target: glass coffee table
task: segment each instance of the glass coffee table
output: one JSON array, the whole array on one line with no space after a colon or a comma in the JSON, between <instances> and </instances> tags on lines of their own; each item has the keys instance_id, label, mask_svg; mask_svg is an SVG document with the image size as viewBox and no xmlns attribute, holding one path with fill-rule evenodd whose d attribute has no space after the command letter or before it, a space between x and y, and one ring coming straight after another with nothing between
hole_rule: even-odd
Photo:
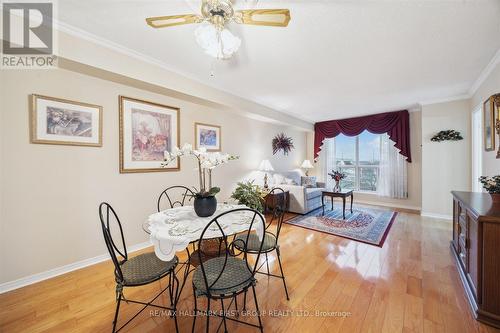
<instances>
[{"instance_id":1,"label":"glass coffee table","mask_svg":"<svg viewBox=\"0 0 500 333\"><path fill-rule=\"evenodd\" d=\"M324 215L325 211L325 204L324 200L326 196L331 198L332 209L333 211L333 202L335 197L337 197L342 198L343 204L343 219L345 219L345 214L346 198L350 196L350 207L351 215L353 212L352 208L353 202L353 190L341 190L337 192L336 192L332 190L326 190L322 191L322 215Z\"/></svg>"}]
</instances>

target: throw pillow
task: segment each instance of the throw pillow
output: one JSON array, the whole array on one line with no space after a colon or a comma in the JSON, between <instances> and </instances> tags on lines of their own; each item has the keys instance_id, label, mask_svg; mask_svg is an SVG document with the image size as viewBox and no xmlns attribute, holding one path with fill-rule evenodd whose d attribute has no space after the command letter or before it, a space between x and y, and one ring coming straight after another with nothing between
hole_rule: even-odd
<instances>
[{"instance_id":1,"label":"throw pillow","mask_svg":"<svg viewBox=\"0 0 500 333\"><path fill-rule=\"evenodd\" d=\"M302 176L301 179L301 185L307 188L316 188L317 186L316 177L314 176Z\"/></svg>"}]
</instances>

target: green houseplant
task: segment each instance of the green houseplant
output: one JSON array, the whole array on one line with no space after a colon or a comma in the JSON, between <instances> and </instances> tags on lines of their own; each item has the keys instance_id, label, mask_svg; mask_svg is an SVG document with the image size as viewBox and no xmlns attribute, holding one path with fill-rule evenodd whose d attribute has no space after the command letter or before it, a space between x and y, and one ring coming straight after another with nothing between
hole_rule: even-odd
<instances>
[{"instance_id":1,"label":"green houseplant","mask_svg":"<svg viewBox=\"0 0 500 333\"><path fill-rule=\"evenodd\" d=\"M231 198L237 200L239 204L245 205L262 213L263 211L263 204L262 202L263 192L259 186L254 184L254 181L248 181L244 182L238 182L236 188L233 192Z\"/></svg>"}]
</instances>

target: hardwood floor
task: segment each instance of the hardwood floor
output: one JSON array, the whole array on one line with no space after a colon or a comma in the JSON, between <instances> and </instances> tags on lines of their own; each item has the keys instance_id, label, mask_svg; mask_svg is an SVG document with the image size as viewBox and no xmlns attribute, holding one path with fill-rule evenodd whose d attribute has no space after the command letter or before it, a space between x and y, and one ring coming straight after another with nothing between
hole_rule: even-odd
<instances>
[{"instance_id":1,"label":"hardwood floor","mask_svg":"<svg viewBox=\"0 0 500 333\"><path fill-rule=\"evenodd\" d=\"M257 295L266 332L496 332L500 331L475 321L472 316L449 249L451 234L451 222L427 218L400 212L382 249L373 246L285 224L280 237L282 258L291 300L286 300L281 280L258 274ZM115 307L113 269L110 262L105 262L39 283L0 295L0 332L110 332ZM126 328L123 332L174 332L173 320L164 314L147 309ZM181 332L190 332L192 319L188 312L193 309L192 291L188 280L179 308L181 312L178 318ZM125 290L127 298L147 300L167 282L163 281L147 287L130 288ZM229 322L229 332L259 332L256 329ZM122 321L136 311L138 306L124 304L120 316ZM203 332L206 318L200 317L197 321L197 331ZM221 320L212 318L210 326L214 332ZM275 257L270 255L271 267L276 272L277 264ZM205 305L204 298L199 298L199 306L203 309ZM254 310L253 302L248 301L248 310ZM250 314L244 319L255 320Z\"/></svg>"}]
</instances>

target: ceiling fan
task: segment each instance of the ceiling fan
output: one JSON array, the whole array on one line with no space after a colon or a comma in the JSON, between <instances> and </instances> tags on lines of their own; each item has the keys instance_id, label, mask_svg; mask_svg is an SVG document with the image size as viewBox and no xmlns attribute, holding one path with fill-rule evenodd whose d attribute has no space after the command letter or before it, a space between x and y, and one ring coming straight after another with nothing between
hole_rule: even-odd
<instances>
[{"instance_id":1,"label":"ceiling fan","mask_svg":"<svg viewBox=\"0 0 500 333\"><path fill-rule=\"evenodd\" d=\"M201 0L201 15L193 14L164 16L152 17L146 18L147 24L154 28L164 28L173 26L197 23L204 24L195 31L196 41L200 44L207 54L219 59L228 59L235 53L241 44L241 40L226 29L226 25L231 22L239 24L256 25L278 27L286 27L290 20L290 11L287 9L262 9L234 10L231 0Z\"/></svg>"}]
</instances>

